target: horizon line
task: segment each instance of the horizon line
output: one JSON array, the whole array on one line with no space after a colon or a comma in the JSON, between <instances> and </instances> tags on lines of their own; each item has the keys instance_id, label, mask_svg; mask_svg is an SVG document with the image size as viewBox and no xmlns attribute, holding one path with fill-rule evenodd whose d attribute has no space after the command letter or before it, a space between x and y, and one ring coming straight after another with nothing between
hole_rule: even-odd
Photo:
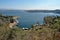
<instances>
[{"instance_id":1,"label":"horizon line","mask_svg":"<svg viewBox=\"0 0 60 40\"><path fill-rule=\"evenodd\" d=\"M60 10L60 9L0 9L1 10Z\"/></svg>"}]
</instances>

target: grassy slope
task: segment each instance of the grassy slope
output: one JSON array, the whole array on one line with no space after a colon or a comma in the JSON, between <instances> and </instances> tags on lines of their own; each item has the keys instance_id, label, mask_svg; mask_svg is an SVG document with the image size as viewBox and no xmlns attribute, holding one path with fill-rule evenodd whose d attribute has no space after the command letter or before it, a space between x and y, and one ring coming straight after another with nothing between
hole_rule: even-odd
<instances>
[{"instance_id":1,"label":"grassy slope","mask_svg":"<svg viewBox=\"0 0 60 40\"><path fill-rule=\"evenodd\" d=\"M3 26L0 26L0 40L60 40L60 32L58 30L60 27L60 17L53 17L55 18L46 17L48 18L44 19L46 22L46 25L39 26L33 27L33 28L28 30L24 30L20 28L17 27L13 28L12 29L7 26L7 24ZM50 18L50 20L48 19ZM48 21L46 21L46 20L47 20ZM52 21L54 22L51 22Z\"/></svg>"}]
</instances>

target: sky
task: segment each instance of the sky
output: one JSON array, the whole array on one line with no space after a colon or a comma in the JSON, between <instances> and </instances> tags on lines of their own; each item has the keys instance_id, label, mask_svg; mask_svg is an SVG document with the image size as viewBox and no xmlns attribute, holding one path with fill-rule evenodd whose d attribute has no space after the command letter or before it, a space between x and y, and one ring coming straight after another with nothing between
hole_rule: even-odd
<instances>
[{"instance_id":1,"label":"sky","mask_svg":"<svg viewBox=\"0 0 60 40\"><path fill-rule=\"evenodd\" d=\"M40 10L49 10L60 9L60 0L0 0L0 9L12 9L25 10L37 10L35 9Z\"/></svg>"}]
</instances>

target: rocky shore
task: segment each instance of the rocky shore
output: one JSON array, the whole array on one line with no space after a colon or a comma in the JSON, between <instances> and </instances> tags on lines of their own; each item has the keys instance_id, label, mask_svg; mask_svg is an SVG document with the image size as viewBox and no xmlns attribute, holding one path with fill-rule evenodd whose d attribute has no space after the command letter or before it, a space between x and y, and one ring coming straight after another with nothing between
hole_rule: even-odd
<instances>
[{"instance_id":1,"label":"rocky shore","mask_svg":"<svg viewBox=\"0 0 60 40\"><path fill-rule=\"evenodd\" d=\"M0 22L1 26L8 24L8 27L12 28L12 27L16 26L18 22L17 18L19 17L15 16L8 16L0 15Z\"/></svg>"}]
</instances>

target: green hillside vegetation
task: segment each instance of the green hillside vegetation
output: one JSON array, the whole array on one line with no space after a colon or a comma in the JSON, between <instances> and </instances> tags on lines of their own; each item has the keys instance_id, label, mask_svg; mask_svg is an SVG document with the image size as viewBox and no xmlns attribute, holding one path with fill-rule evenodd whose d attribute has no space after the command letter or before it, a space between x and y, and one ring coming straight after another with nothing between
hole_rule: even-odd
<instances>
[{"instance_id":1,"label":"green hillside vegetation","mask_svg":"<svg viewBox=\"0 0 60 40\"><path fill-rule=\"evenodd\" d=\"M9 26L9 20L10 16L8 17L7 15L6 17L2 15L0 15L0 21L2 18L2 21L0 23L0 40L60 40L60 16L53 16L55 17L49 16L44 18L44 24L42 25L33 26L32 24L32 27L29 29L25 30L16 26L12 28L9 28L8 24Z\"/></svg>"}]
</instances>

